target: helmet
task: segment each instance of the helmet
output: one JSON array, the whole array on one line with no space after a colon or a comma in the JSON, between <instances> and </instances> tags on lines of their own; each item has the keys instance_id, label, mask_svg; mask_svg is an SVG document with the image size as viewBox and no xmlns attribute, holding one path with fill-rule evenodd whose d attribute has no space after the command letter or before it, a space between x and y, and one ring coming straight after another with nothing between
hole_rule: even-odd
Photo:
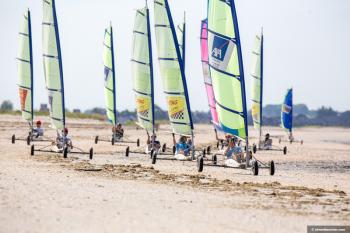
<instances>
[{"instance_id":1,"label":"helmet","mask_svg":"<svg viewBox=\"0 0 350 233\"><path fill-rule=\"evenodd\" d=\"M41 125L43 123L39 120L37 120L36 123L37 125Z\"/></svg>"},{"instance_id":2,"label":"helmet","mask_svg":"<svg viewBox=\"0 0 350 233\"><path fill-rule=\"evenodd\" d=\"M64 128L63 132L66 133L68 133L68 128Z\"/></svg>"}]
</instances>

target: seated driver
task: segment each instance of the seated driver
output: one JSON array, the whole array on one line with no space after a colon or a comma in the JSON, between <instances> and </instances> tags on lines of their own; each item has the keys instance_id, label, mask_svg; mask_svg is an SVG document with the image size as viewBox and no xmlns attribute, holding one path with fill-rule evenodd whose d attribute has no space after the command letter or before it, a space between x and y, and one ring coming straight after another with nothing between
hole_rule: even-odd
<instances>
[{"instance_id":1,"label":"seated driver","mask_svg":"<svg viewBox=\"0 0 350 233\"><path fill-rule=\"evenodd\" d=\"M272 144L272 138L271 140L270 135L268 132L265 136L264 142L264 146L271 146Z\"/></svg>"},{"instance_id":2,"label":"seated driver","mask_svg":"<svg viewBox=\"0 0 350 233\"><path fill-rule=\"evenodd\" d=\"M181 154L185 156L189 156L191 149L191 145L188 143L187 138L187 137L182 135L177 143L175 139L175 135L174 133L172 134L173 138L173 142L176 149L176 154Z\"/></svg>"},{"instance_id":3,"label":"seated driver","mask_svg":"<svg viewBox=\"0 0 350 233\"><path fill-rule=\"evenodd\" d=\"M232 138L229 143L229 144L224 153L226 159L232 159L240 163L244 160L244 154L241 148L242 147L237 146L235 140Z\"/></svg>"},{"instance_id":4,"label":"seated driver","mask_svg":"<svg viewBox=\"0 0 350 233\"><path fill-rule=\"evenodd\" d=\"M147 137L148 135L147 142L147 146L149 151L153 149L155 149L157 151L159 150L161 146L160 141L157 140L157 136L154 134L150 137L147 131Z\"/></svg>"},{"instance_id":5,"label":"seated driver","mask_svg":"<svg viewBox=\"0 0 350 233\"><path fill-rule=\"evenodd\" d=\"M56 139L56 145L58 149L63 149L65 145L69 148L72 149L73 147L72 142L69 136L68 135L68 128L64 128L64 131L63 129L62 134L59 134Z\"/></svg>"},{"instance_id":6,"label":"seated driver","mask_svg":"<svg viewBox=\"0 0 350 233\"><path fill-rule=\"evenodd\" d=\"M123 138L124 134L124 130L121 123L118 123L116 127L114 125L112 129L114 139L117 141L119 141Z\"/></svg>"},{"instance_id":7,"label":"seated driver","mask_svg":"<svg viewBox=\"0 0 350 233\"><path fill-rule=\"evenodd\" d=\"M40 120L37 120L36 122L36 126L37 127L33 128L33 137L37 138L44 135L44 130L42 127L41 129L42 123Z\"/></svg>"}]
</instances>

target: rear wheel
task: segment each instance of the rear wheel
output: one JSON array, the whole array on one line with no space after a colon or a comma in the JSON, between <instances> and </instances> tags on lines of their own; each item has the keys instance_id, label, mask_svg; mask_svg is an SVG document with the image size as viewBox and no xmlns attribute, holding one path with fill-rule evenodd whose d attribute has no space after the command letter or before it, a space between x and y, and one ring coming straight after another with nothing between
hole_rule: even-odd
<instances>
[{"instance_id":1,"label":"rear wheel","mask_svg":"<svg viewBox=\"0 0 350 233\"><path fill-rule=\"evenodd\" d=\"M197 166L198 172L202 172L203 170L204 164L204 160L202 156L199 156L197 159Z\"/></svg>"},{"instance_id":2,"label":"rear wheel","mask_svg":"<svg viewBox=\"0 0 350 233\"><path fill-rule=\"evenodd\" d=\"M162 152L164 153L166 150L166 143L164 143L162 147Z\"/></svg>"},{"instance_id":3,"label":"rear wheel","mask_svg":"<svg viewBox=\"0 0 350 233\"><path fill-rule=\"evenodd\" d=\"M26 142L27 140L27 145L30 145L31 141L31 137L29 136L27 136Z\"/></svg>"},{"instance_id":4,"label":"rear wheel","mask_svg":"<svg viewBox=\"0 0 350 233\"><path fill-rule=\"evenodd\" d=\"M128 157L129 157L130 149L129 145L126 149L125 156Z\"/></svg>"},{"instance_id":5,"label":"rear wheel","mask_svg":"<svg viewBox=\"0 0 350 233\"><path fill-rule=\"evenodd\" d=\"M206 149L203 149L202 153L204 158L206 155Z\"/></svg>"},{"instance_id":6,"label":"rear wheel","mask_svg":"<svg viewBox=\"0 0 350 233\"><path fill-rule=\"evenodd\" d=\"M140 145L140 139L137 139L137 144L136 142L138 148Z\"/></svg>"},{"instance_id":7,"label":"rear wheel","mask_svg":"<svg viewBox=\"0 0 350 233\"><path fill-rule=\"evenodd\" d=\"M272 159L269 163L269 168L270 174L272 177L275 173L275 165L273 160Z\"/></svg>"},{"instance_id":8,"label":"rear wheel","mask_svg":"<svg viewBox=\"0 0 350 233\"><path fill-rule=\"evenodd\" d=\"M66 158L68 157L68 149L66 146L63 151L63 157Z\"/></svg>"},{"instance_id":9,"label":"rear wheel","mask_svg":"<svg viewBox=\"0 0 350 233\"><path fill-rule=\"evenodd\" d=\"M302 139L300 143L302 144L300 145L303 145L304 141Z\"/></svg>"},{"instance_id":10,"label":"rear wheel","mask_svg":"<svg viewBox=\"0 0 350 233\"><path fill-rule=\"evenodd\" d=\"M256 144L253 144L253 153L256 154L257 150L257 148Z\"/></svg>"},{"instance_id":11,"label":"rear wheel","mask_svg":"<svg viewBox=\"0 0 350 233\"><path fill-rule=\"evenodd\" d=\"M16 139L15 135L12 135L11 142L12 140L12 144L15 144Z\"/></svg>"},{"instance_id":12,"label":"rear wheel","mask_svg":"<svg viewBox=\"0 0 350 233\"><path fill-rule=\"evenodd\" d=\"M30 155L33 156L34 156L35 150L34 145L31 146Z\"/></svg>"},{"instance_id":13,"label":"rear wheel","mask_svg":"<svg viewBox=\"0 0 350 233\"><path fill-rule=\"evenodd\" d=\"M89 159L92 160L93 158L93 148L90 148L89 153Z\"/></svg>"},{"instance_id":14,"label":"rear wheel","mask_svg":"<svg viewBox=\"0 0 350 233\"><path fill-rule=\"evenodd\" d=\"M257 161L254 161L253 164L252 169L254 177L255 175L256 177L259 173L259 166Z\"/></svg>"},{"instance_id":15,"label":"rear wheel","mask_svg":"<svg viewBox=\"0 0 350 233\"><path fill-rule=\"evenodd\" d=\"M99 136L96 136L95 139L95 144L98 144L99 138Z\"/></svg>"},{"instance_id":16,"label":"rear wheel","mask_svg":"<svg viewBox=\"0 0 350 233\"><path fill-rule=\"evenodd\" d=\"M218 140L216 145L217 149L219 149L220 143Z\"/></svg>"},{"instance_id":17,"label":"rear wheel","mask_svg":"<svg viewBox=\"0 0 350 233\"><path fill-rule=\"evenodd\" d=\"M152 164L156 164L157 158L157 153L153 153L151 154L152 158Z\"/></svg>"},{"instance_id":18,"label":"rear wheel","mask_svg":"<svg viewBox=\"0 0 350 233\"><path fill-rule=\"evenodd\" d=\"M115 144L115 140L114 137L112 137L111 142L112 146L113 145Z\"/></svg>"},{"instance_id":19,"label":"rear wheel","mask_svg":"<svg viewBox=\"0 0 350 233\"><path fill-rule=\"evenodd\" d=\"M176 147L174 145L172 149L173 155L175 155L176 149Z\"/></svg>"},{"instance_id":20,"label":"rear wheel","mask_svg":"<svg viewBox=\"0 0 350 233\"><path fill-rule=\"evenodd\" d=\"M208 146L207 149L207 154L209 155L211 152L211 146Z\"/></svg>"},{"instance_id":21,"label":"rear wheel","mask_svg":"<svg viewBox=\"0 0 350 233\"><path fill-rule=\"evenodd\" d=\"M217 165L217 155L213 155L212 157L212 161L213 165Z\"/></svg>"},{"instance_id":22,"label":"rear wheel","mask_svg":"<svg viewBox=\"0 0 350 233\"><path fill-rule=\"evenodd\" d=\"M286 145L283 149L283 154L286 155L287 153L287 149Z\"/></svg>"}]
</instances>

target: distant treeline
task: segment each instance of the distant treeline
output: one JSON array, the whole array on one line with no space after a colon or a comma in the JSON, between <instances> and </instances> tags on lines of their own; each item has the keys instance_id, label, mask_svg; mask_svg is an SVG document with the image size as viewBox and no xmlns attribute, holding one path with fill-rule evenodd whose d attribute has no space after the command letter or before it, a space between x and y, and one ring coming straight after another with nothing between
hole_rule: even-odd
<instances>
[{"instance_id":1,"label":"distant treeline","mask_svg":"<svg viewBox=\"0 0 350 233\"><path fill-rule=\"evenodd\" d=\"M316 110L311 110L304 104L294 105L294 116L293 123L295 127L306 126L331 126L350 127L350 111L338 112L329 107L322 107ZM281 125L280 118L281 105L266 105L263 109L263 124L269 126L277 126ZM81 113L79 109L75 109L71 112L67 108L66 112L68 117L81 118L91 118L101 120L106 120L106 109L97 107ZM125 110L118 112L118 120L123 123L130 123L136 121L136 111ZM209 112L201 111L196 111L192 112L193 123L210 123L211 117ZM155 121L164 122L168 121L168 112L155 105ZM0 107L1 113L9 113L13 111L13 104L9 101L4 101ZM248 124L252 126L252 118L249 110L248 115ZM48 113L42 112L36 112L37 115L45 115ZM15 114L20 112L16 111Z\"/></svg>"}]
</instances>

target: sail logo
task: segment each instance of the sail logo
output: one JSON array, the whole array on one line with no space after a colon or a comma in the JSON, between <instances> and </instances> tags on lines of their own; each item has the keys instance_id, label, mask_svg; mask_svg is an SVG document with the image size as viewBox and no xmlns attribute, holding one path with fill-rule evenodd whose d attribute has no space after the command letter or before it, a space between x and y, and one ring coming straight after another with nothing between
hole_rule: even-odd
<instances>
[{"instance_id":1,"label":"sail logo","mask_svg":"<svg viewBox=\"0 0 350 233\"><path fill-rule=\"evenodd\" d=\"M292 107L285 104L283 106L283 112L287 114L289 114L291 112L292 108Z\"/></svg>"},{"instance_id":2,"label":"sail logo","mask_svg":"<svg viewBox=\"0 0 350 233\"><path fill-rule=\"evenodd\" d=\"M183 98L181 97L177 97L169 96L168 98L169 114L169 115L171 119L180 120L184 120L185 110L185 103Z\"/></svg>"},{"instance_id":3,"label":"sail logo","mask_svg":"<svg viewBox=\"0 0 350 233\"><path fill-rule=\"evenodd\" d=\"M229 44L229 40L227 40L223 38L216 36L214 38L212 49L211 56L221 61L223 61L225 57L226 53L228 49Z\"/></svg>"},{"instance_id":4,"label":"sail logo","mask_svg":"<svg viewBox=\"0 0 350 233\"><path fill-rule=\"evenodd\" d=\"M28 91L25 89L20 88L19 91L20 99L21 109L22 111L25 110L26 100Z\"/></svg>"}]
</instances>

